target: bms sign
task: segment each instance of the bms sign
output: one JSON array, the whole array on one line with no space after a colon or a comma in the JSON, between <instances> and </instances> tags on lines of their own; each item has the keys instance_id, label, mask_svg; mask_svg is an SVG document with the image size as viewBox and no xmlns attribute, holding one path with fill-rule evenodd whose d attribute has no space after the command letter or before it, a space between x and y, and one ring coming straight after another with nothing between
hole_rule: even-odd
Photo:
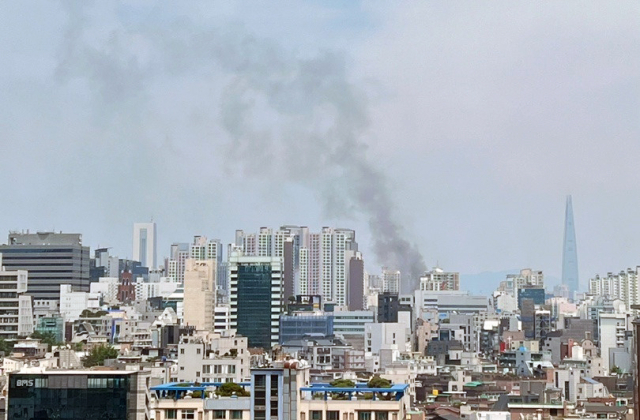
<instances>
[{"instance_id":1,"label":"bms sign","mask_svg":"<svg viewBox=\"0 0 640 420\"><path fill-rule=\"evenodd\" d=\"M34 380L32 379L20 379L16 380L16 386L19 387L32 387L34 384Z\"/></svg>"}]
</instances>

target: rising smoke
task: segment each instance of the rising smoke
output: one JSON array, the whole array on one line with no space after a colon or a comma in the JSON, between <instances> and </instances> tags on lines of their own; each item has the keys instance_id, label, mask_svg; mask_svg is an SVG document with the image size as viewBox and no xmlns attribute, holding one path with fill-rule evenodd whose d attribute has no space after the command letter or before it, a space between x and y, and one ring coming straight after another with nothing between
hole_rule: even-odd
<instances>
[{"instance_id":1,"label":"rising smoke","mask_svg":"<svg viewBox=\"0 0 640 420\"><path fill-rule=\"evenodd\" d=\"M303 58L274 44L237 29L202 30L183 20L160 30L137 24L119 25L102 43L88 42L85 33L86 17L78 3L70 5L69 22L58 68L60 79L63 83L79 78L91 85L95 95L96 112L102 114L127 109L139 122L137 126L128 119L127 124L134 132L132 138L146 131L138 125L146 123L143 108L149 105L147 88L158 76L184 78L193 73L210 72L219 86L219 109L206 111L217 119L230 140L222 146L229 168L235 169L239 166L246 176L283 180L304 185L316 193L327 217L356 219L363 216L367 219L377 259L386 266L399 269L403 274L403 291L411 290L425 269L424 260L415 246L406 239L406 234L395 217L391 191L384 173L367 156L366 134L369 127L367 97L348 77L346 60L339 54L323 51L310 58Z\"/></svg>"}]
</instances>

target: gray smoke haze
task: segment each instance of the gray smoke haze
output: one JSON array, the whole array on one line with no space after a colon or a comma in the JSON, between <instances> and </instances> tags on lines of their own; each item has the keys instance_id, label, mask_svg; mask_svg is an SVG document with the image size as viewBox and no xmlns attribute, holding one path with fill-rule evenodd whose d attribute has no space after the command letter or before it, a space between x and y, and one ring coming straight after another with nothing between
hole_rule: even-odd
<instances>
[{"instance_id":1,"label":"gray smoke haze","mask_svg":"<svg viewBox=\"0 0 640 420\"><path fill-rule=\"evenodd\" d=\"M260 179L299 183L314 191L327 217L367 221L378 261L403 272L403 290L409 290L425 269L424 260L395 216L393 195L385 174L367 155L367 132L370 121L366 94L349 80L346 59L341 54L327 51L308 57L301 57L271 41L260 39L238 27L200 28L185 19L175 19L159 28L133 24L115 29L103 40L92 39L87 33L82 3L70 3L64 42L60 51L56 74L61 84L87 83L92 93L90 112L109 148L154 148L158 160L148 167L146 162L139 162L148 173L158 177L167 188L178 188L162 167L180 152L181 148L165 135L158 141L152 82L161 75L169 75L177 81L194 73L217 81L212 95L219 96L219 109L194 109L190 122L200 136L201 153L223 153L226 171ZM224 145L219 136L222 131L226 136Z\"/></svg>"}]
</instances>

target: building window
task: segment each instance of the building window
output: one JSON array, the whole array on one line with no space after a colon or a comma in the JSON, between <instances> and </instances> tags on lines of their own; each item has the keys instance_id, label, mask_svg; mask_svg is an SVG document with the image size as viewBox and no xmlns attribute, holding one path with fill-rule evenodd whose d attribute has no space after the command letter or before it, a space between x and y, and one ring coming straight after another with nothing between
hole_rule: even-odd
<instances>
[{"instance_id":1,"label":"building window","mask_svg":"<svg viewBox=\"0 0 640 420\"><path fill-rule=\"evenodd\" d=\"M184 420L188 420L195 419L195 410L182 410L181 414L181 418Z\"/></svg>"},{"instance_id":2,"label":"building window","mask_svg":"<svg viewBox=\"0 0 640 420\"><path fill-rule=\"evenodd\" d=\"M265 387L266 385L266 376L264 375L255 375L255 387Z\"/></svg>"},{"instance_id":3,"label":"building window","mask_svg":"<svg viewBox=\"0 0 640 420\"><path fill-rule=\"evenodd\" d=\"M380 411L375 413L375 420L388 420L388 412L384 411Z\"/></svg>"},{"instance_id":4,"label":"building window","mask_svg":"<svg viewBox=\"0 0 640 420\"><path fill-rule=\"evenodd\" d=\"M315 411L311 411L311 420L322 420L322 411L321 411L313 410Z\"/></svg>"},{"instance_id":5,"label":"building window","mask_svg":"<svg viewBox=\"0 0 640 420\"><path fill-rule=\"evenodd\" d=\"M181 349L180 350L180 354L184 354L184 348L183 348Z\"/></svg>"},{"instance_id":6,"label":"building window","mask_svg":"<svg viewBox=\"0 0 640 420\"><path fill-rule=\"evenodd\" d=\"M167 419L171 420L172 419L177 419L177 410L175 409L167 409L166 411L165 409L165 414L164 418Z\"/></svg>"},{"instance_id":7,"label":"building window","mask_svg":"<svg viewBox=\"0 0 640 420\"><path fill-rule=\"evenodd\" d=\"M327 411L326 418L326 420L339 420L339 411Z\"/></svg>"},{"instance_id":8,"label":"building window","mask_svg":"<svg viewBox=\"0 0 640 420\"><path fill-rule=\"evenodd\" d=\"M199 347L196 351L197 354L201 354L201 350Z\"/></svg>"},{"instance_id":9,"label":"building window","mask_svg":"<svg viewBox=\"0 0 640 420\"><path fill-rule=\"evenodd\" d=\"M243 414L242 410L231 410L230 415L231 420L238 420L243 418Z\"/></svg>"},{"instance_id":10,"label":"building window","mask_svg":"<svg viewBox=\"0 0 640 420\"><path fill-rule=\"evenodd\" d=\"M216 419L226 419L225 410L214 410L213 414L213 418Z\"/></svg>"},{"instance_id":11,"label":"building window","mask_svg":"<svg viewBox=\"0 0 640 420\"><path fill-rule=\"evenodd\" d=\"M358 414L358 420L371 420L371 412L359 411Z\"/></svg>"}]
</instances>

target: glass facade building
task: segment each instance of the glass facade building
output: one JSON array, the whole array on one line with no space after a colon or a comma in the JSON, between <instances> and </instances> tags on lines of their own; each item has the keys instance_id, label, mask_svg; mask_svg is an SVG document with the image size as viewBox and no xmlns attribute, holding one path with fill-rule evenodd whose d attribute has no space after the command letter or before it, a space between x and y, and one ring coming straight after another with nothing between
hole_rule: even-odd
<instances>
[{"instance_id":1,"label":"glass facade building","mask_svg":"<svg viewBox=\"0 0 640 420\"><path fill-rule=\"evenodd\" d=\"M29 272L28 285L28 293L36 300L60 300L60 284L70 284L74 290L89 292L90 262L89 247L82 246L81 235L77 234L67 234L47 232L33 234L9 233L8 245L0 245L0 251L3 255L3 264L7 270L25 270Z\"/></svg>"},{"instance_id":2,"label":"glass facade building","mask_svg":"<svg viewBox=\"0 0 640 420\"><path fill-rule=\"evenodd\" d=\"M304 315L298 316L282 315L280 318L280 344L284 344L290 341L302 339L305 335L312 334L321 334L325 336L329 336L333 335L333 317L324 315Z\"/></svg>"},{"instance_id":3,"label":"glass facade building","mask_svg":"<svg viewBox=\"0 0 640 420\"><path fill-rule=\"evenodd\" d=\"M41 374L11 374L9 378L9 390L7 410L7 418L30 420L51 419L68 420L91 419L106 419L121 420L136 419L140 407L144 416L145 396L143 391L141 396L136 392L138 388L139 372L128 372L70 371L61 371Z\"/></svg>"},{"instance_id":4,"label":"glass facade building","mask_svg":"<svg viewBox=\"0 0 640 420\"><path fill-rule=\"evenodd\" d=\"M237 329L238 333L248 338L249 346L254 347L271 348L271 279L272 269L270 264L247 264L238 266L237 303Z\"/></svg>"},{"instance_id":5,"label":"glass facade building","mask_svg":"<svg viewBox=\"0 0 640 420\"><path fill-rule=\"evenodd\" d=\"M230 291L229 297L230 309L230 327L235 330L241 335L247 337L249 347L268 349L279 343L279 318L284 308L282 258L278 257L252 256L245 256L239 251L233 251L229 259L229 269Z\"/></svg>"},{"instance_id":6,"label":"glass facade building","mask_svg":"<svg viewBox=\"0 0 640 420\"><path fill-rule=\"evenodd\" d=\"M54 335L57 342L61 343L65 343L64 330L64 319L60 316L53 316L51 317L43 317L38 319L36 328L34 329L37 331L44 334L50 333Z\"/></svg>"},{"instance_id":7,"label":"glass facade building","mask_svg":"<svg viewBox=\"0 0 640 420\"><path fill-rule=\"evenodd\" d=\"M544 288L532 287L522 288L518 290L518 309L522 312L522 304L525 299L531 299L534 305L544 305L546 298L546 293Z\"/></svg>"}]
</instances>

